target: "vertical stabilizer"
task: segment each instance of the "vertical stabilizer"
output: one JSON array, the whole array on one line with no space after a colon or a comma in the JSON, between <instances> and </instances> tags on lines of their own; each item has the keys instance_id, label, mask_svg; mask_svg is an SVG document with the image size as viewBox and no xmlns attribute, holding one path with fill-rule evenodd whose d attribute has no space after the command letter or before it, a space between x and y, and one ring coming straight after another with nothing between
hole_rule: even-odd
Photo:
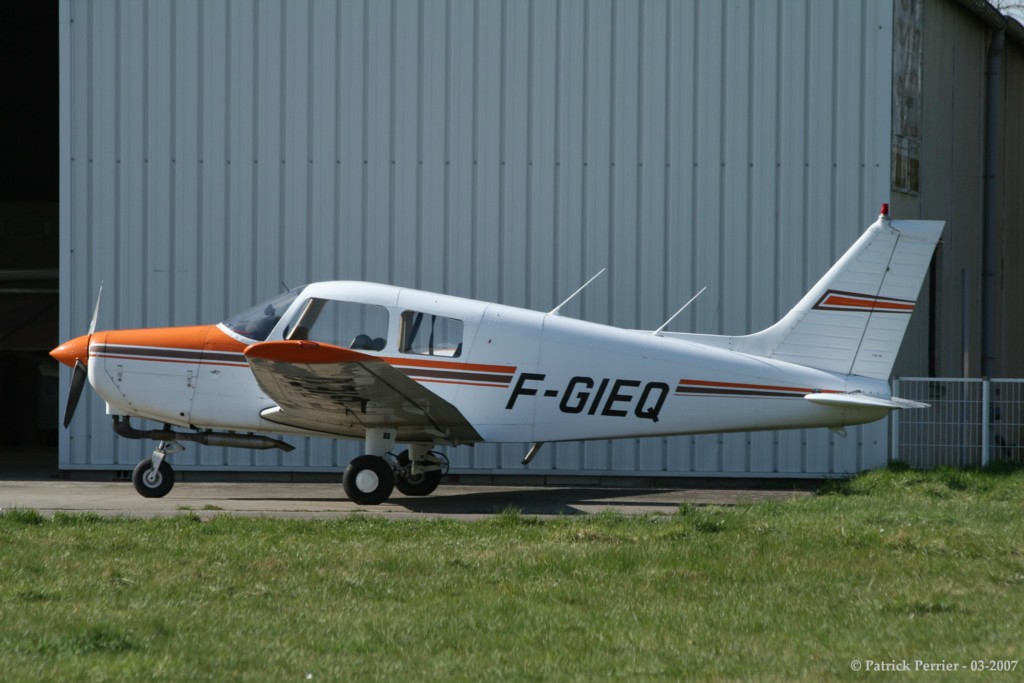
<instances>
[{"instance_id":1,"label":"vertical stabilizer","mask_svg":"<svg viewBox=\"0 0 1024 683\"><path fill-rule=\"evenodd\" d=\"M824 370L885 380L889 377L944 224L940 221L891 221L883 214L786 316L772 327L746 338L737 338L736 350L760 351L762 355Z\"/></svg>"},{"instance_id":2,"label":"vertical stabilizer","mask_svg":"<svg viewBox=\"0 0 1024 683\"><path fill-rule=\"evenodd\" d=\"M944 224L940 221L891 221L884 206L883 213L802 299L775 325L753 335L730 337L682 334L672 336L696 342L729 348L736 351L785 361L845 375L850 374L885 380L889 377Z\"/></svg>"}]
</instances>

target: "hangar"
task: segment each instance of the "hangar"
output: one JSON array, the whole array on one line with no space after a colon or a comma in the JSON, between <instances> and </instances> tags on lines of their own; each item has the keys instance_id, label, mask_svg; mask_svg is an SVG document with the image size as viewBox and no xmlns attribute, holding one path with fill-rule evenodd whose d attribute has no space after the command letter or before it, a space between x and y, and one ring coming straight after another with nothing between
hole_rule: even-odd
<instances>
[{"instance_id":1,"label":"hangar","mask_svg":"<svg viewBox=\"0 0 1024 683\"><path fill-rule=\"evenodd\" d=\"M59 337L66 340L87 328L99 284L105 283L100 328L182 325L218 321L291 285L322 279L369 280L548 310L604 266L609 270L565 314L631 328L654 328L704 285L709 291L672 324L679 330L736 335L766 327L784 313L890 201L896 217L946 219L946 235L898 365L897 374L1020 374L1022 361L1009 344L1020 337L1021 275L1011 264L1024 250L1024 137L1015 122L1024 120L1024 29L980 0L800 0L775 2L447 1L89 2L59 2ZM543 450L528 471L549 476L827 476L878 466L887 460L888 426L883 422L851 430L846 438L821 430L560 444ZM175 456L177 469L340 473L360 444L308 439L290 454L200 447ZM153 446L116 439L100 401L90 396L69 431L59 433L61 470L131 469ZM521 476L524 445L451 450L454 472Z\"/></svg>"}]
</instances>

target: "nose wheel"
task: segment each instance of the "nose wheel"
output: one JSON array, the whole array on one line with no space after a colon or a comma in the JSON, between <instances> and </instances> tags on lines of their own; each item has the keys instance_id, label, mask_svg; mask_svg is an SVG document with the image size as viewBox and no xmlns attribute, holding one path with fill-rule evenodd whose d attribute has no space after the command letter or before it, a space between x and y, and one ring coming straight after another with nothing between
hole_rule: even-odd
<instances>
[{"instance_id":1,"label":"nose wheel","mask_svg":"<svg viewBox=\"0 0 1024 683\"><path fill-rule=\"evenodd\" d=\"M132 478L133 484L137 492L141 495L148 498L157 498L165 496L172 489L174 482L174 471L168 463L162 462L158 468L154 469L150 460L146 459L138 463L134 470Z\"/></svg>"},{"instance_id":2,"label":"nose wheel","mask_svg":"<svg viewBox=\"0 0 1024 683\"><path fill-rule=\"evenodd\" d=\"M180 444L174 441L161 441L153 453L152 457L138 463L133 472L132 481L137 492L144 497L151 498L157 498L166 496L174 486L174 473L172 467L164 460L168 455L185 450Z\"/></svg>"}]
</instances>

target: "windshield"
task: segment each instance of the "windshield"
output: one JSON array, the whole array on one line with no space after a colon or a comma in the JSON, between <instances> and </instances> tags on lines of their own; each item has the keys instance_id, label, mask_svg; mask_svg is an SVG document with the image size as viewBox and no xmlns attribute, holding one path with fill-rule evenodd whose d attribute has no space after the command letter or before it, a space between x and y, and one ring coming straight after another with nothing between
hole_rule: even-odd
<instances>
[{"instance_id":1,"label":"windshield","mask_svg":"<svg viewBox=\"0 0 1024 683\"><path fill-rule=\"evenodd\" d=\"M229 318L223 324L233 332L254 341L265 341L283 314L305 287L297 287Z\"/></svg>"}]
</instances>

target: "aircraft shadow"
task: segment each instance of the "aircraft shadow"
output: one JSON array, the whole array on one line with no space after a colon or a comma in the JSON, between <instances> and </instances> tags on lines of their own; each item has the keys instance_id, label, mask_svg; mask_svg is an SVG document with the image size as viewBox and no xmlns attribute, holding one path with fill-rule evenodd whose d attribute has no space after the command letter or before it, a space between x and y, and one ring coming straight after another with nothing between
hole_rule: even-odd
<instances>
[{"instance_id":1,"label":"aircraft shadow","mask_svg":"<svg viewBox=\"0 0 1024 683\"><path fill-rule=\"evenodd\" d=\"M387 502L413 512L452 515L495 514L514 509L526 515L573 515L588 514L579 507L614 509L618 507L661 509L671 505L663 500L642 500L645 490L566 487L555 488L492 491L443 494L420 498L395 495Z\"/></svg>"},{"instance_id":2,"label":"aircraft shadow","mask_svg":"<svg viewBox=\"0 0 1024 683\"><path fill-rule=\"evenodd\" d=\"M676 504L663 500L645 500L644 495L656 493L649 489L623 489L568 487L505 489L497 491L474 491L463 493L442 491L427 497L406 497L396 491L383 507L394 506L411 512L451 516L497 514L511 509L527 515L579 515L592 513L594 508L611 509L619 508L644 509L657 509L674 508ZM293 501L297 503L335 503L347 500L339 486L338 497L274 496L275 501ZM267 496L234 496L229 500L267 500ZM584 505L588 511L581 510Z\"/></svg>"}]
</instances>

